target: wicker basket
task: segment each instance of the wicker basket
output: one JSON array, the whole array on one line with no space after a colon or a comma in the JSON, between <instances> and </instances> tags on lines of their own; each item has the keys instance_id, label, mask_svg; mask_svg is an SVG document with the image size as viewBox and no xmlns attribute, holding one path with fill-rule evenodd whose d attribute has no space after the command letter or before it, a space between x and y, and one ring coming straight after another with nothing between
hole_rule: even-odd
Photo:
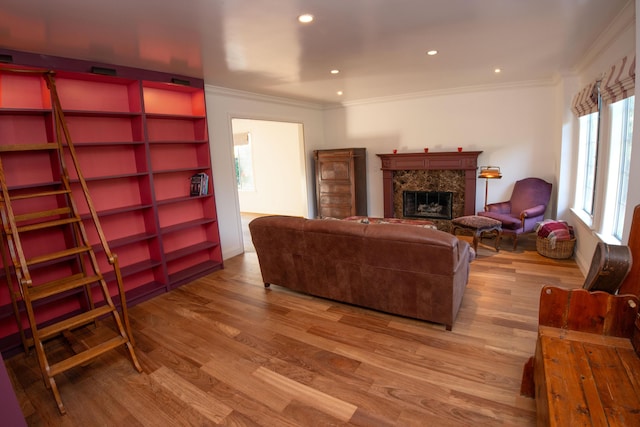
<instances>
[{"instance_id":1,"label":"wicker basket","mask_svg":"<svg viewBox=\"0 0 640 427\"><path fill-rule=\"evenodd\" d=\"M537 252L546 257L558 259L563 259L572 258L576 241L575 237L570 240L557 240L555 243L555 248L551 247L550 239L538 236L536 242L536 246Z\"/></svg>"}]
</instances>

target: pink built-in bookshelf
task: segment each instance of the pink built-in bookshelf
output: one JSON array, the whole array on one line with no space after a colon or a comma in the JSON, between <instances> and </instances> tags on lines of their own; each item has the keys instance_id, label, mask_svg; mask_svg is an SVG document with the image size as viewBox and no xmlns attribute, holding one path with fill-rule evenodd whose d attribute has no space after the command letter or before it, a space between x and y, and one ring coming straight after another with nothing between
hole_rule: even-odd
<instances>
[{"instance_id":1,"label":"pink built-in bookshelf","mask_svg":"<svg viewBox=\"0 0 640 427\"><path fill-rule=\"evenodd\" d=\"M56 70L55 80L68 127L105 234L113 252L118 255L129 304L135 304L223 267L212 178L206 195L190 196L190 177L198 173L206 173L211 179L211 168L203 80L187 77L5 50L0 50L3 58L11 58L13 63L0 65L0 144L32 144L55 141L50 93L39 74L17 74L6 72L7 68L25 67ZM14 190L53 186L60 182L54 153L13 152L3 154L2 160L8 186ZM6 270L0 270L0 351L16 349L20 343L6 283ZM79 309L82 294L70 294L48 303L40 319L46 321L65 316ZM25 252L29 252L29 246L53 248L67 237L53 230L27 238ZM90 73L93 66L114 70L116 76ZM88 208L82 198L75 197L80 211L88 219ZM97 233L86 227L96 251L100 251ZM72 187L80 194L80 185L75 174L71 173ZM26 200L15 209L33 210ZM63 264L47 267L54 269L65 269Z\"/></svg>"}]
</instances>

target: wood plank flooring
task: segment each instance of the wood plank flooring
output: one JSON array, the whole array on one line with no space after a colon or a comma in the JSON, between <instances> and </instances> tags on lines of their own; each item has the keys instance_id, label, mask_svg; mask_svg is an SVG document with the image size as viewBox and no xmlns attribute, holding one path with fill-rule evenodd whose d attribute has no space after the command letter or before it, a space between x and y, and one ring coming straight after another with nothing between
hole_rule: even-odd
<instances>
[{"instance_id":1,"label":"wood plank flooring","mask_svg":"<svg viewBox=\"0 0 640 427\"><path fill-rule=\"evenodd\" d=\"M156 426L191 425L266 426L464 426L468 425L509 426L535 426L535 401L519 395L522 367L535 348L539 291L545 283L568 288L581 287L584 278L573 260L554 260L542 257L535 251L535 240L523 238L515 253L506 240L497 254L488 240L479 246L459 315L450 333L441 325L408 319L295 293L277 286L264 289L254 251L225 261L225 269L131 308L130 314L143 374L135 372L124 350L102 356L86 367L78 367L56 377L68 414L60 417L54 400L40 378L35 356L18 355L5 362L29 426ZM75 338L89 342L101 334L104 327L76 330ZM62 340L50 343L59 352L70 351Z\"/></svg>"}]
</instances>

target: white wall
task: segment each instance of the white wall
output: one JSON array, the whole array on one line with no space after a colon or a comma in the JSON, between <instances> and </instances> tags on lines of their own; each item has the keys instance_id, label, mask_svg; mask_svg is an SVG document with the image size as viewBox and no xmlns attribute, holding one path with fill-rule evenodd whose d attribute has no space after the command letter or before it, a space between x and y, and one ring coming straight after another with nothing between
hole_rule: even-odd
<instances>
[{"instance_id":1,"label":"white wall","mask_svg":"<svg viewBox=\"0 0 640 427\"><path fill-rule=\"evenodd\" d=\"M242 133L246 132L250 134L254 184L254 190L242 190L238 192L240 210L244 212L261 213L301 216L308 216L308 201L306 181L306 158L303 140L303 126L297 123L233 118L232 123L233 133Z\"/></svg>"},{"instance_id":2,"label":"white wall","mask_svg":"<svg viewBox=\"0 0 640 427\"><path fill-rule=\"evenodd\" d=\"M325 135L327 147L366 147L368 154L368 208L370 216L383 216L383 204L381 163L376 153L391 153L394 148L400 152L420 152L427 146L431 152L456 151L459 146L468 151L482 151L478 159L479 165L500 166L503 176L502 180L492 180L489 184L489 203L509 199L515 181L532 176L540 177L556 185L556 169L559 161L556 148L560 141L560 134L555 125L555 87L550 83L519 87L486 89L463 92L455 92L382 102L360 103L326 111L325 117ZM484 203L484 181L478 180L476 199L476 210L481 210Z\"/></svg>"},{"instance_id":3,"label":"white wall","mask_svg":"<svg viewBox=\"0 0 640 427\"><path fill-rule=\"evenodd\" d=\"M324 139L323 130L322 111L317 105L251 94L205 85L205 91L212 160L213 177L223 259L243 253L242 230L236 181L235 175L231 117L250 118L262 120L283 121L302 123L304 131L306 164L307 171L313 170L312 150L320 147ZM313 180L307 180L307 194L314 194ZM308 197L308 209L310 213L313 209L313 197Z\"/></svg>"}]
</instances>

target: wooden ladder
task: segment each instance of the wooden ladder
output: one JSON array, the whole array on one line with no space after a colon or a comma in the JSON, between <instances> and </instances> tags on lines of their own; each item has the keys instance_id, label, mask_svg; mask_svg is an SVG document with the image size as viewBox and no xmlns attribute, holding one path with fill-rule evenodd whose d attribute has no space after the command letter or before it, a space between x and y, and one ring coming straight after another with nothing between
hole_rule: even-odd
<instances>
[{"instance_id":1,"label":"wooden ladder","mask_svg":"<svg viewBox=\"0 0 640 427\"><path fill-rule=\"evenodd\" d=\"M0 212L3 230L0 245L7 283L25 352L34 347L45 384L52 392L61 414L65 411L54 377L62 372L81 365L108 351L124 345L136 370L142 371L136 356L127 311L124 289L117 256L110 251L77 159L57 93L53 72L41 70L3 69L3 72L41 73L51 94L55 142L0 145ZM54 180L59 173L60 181L56 188L8 188L2 157L17 152L43 153L43 151L51 153ZM45 341L60 334L68 336L73 329L92 323L103 317L112 319L117 330L114 337L105 338L102 343L79 350L74 346L74 354L61 361L51 362L45 350ZM120 299L120 312L116 307L111 297L107 283L99 268L98 260L86 232L84 224L73 197L66 159L70 159L89 211L86 221L94 226L105 256L113 270ZM83 300L84 311L54 323L47 322L44 327L38 323L38 307L46 303L52 305L75 292L84 293ZM23 242L33 233L52 231L61 232L61 241L51 245L55 250L42 247L37 250L30 248L25 255ZM68 263L68 275L40 281L39 272L57 269L46 269L57 263ZM30 337L24 332L19 305L21 299L30 325Z\"/></svg>"}]
</instances>

